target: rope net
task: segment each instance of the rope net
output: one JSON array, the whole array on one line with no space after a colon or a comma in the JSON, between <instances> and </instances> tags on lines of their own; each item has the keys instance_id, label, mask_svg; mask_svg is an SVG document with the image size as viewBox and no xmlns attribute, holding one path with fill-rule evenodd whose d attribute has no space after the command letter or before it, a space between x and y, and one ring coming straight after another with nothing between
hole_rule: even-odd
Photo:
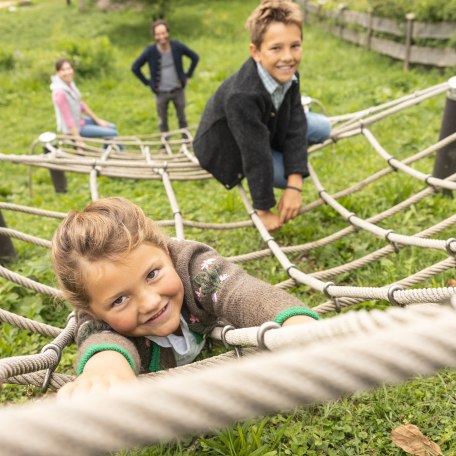
<instances>
[{"instance_id":1,"label":"rope net","mask_svg":"<svg viewBox=\"0 0 456 456\"><path fill-rule=\"evenodd\" d=\"M98 200L100 179L124 178L162 181L173 219L158 221L159 226L173 227L177 237L186 238L186 228L209 230L256 230L266 248L229 257L231 262L246 263L271 256L290 277L275 285L284 289L297 288L321 297L313 309L323 316L371 300L395 306L387 311L350 312L312 324L274 330L267 328L215 329L211 336L247 355L240 362L232 362L236 357L232 352L163 373L143 376L138 385L114 392L115 398L106 395L65 404L49 400L23 407L10 407L0 411L0 454L26 454L32 446L36 454L91 454L158 442L218 428L237 420L329 399L389 382L397 382L418 374L429 374L442 367L454 366L456 361L454 342L456 287L422 287L423 283L455 267L456 239L445 235L456 223L456 215L451 215L413 234L403 232L389 221L419 203L435 197L438 192L456 190L456 173L443 179L421 171L423 161L456 141L456 132L402 160L389 153L372 131L372 126L386 118L446 92L450 84L443 83L373 108L332 118L333 128L331 139L310 149L310 180L318 198L301 209L301 218L323 206L332 212L345 226L329 235L300 244L282 245L267 231L256 214L242 185L237 188L248 218L242 221L222 223L186 219L175 192L173 182L209 180L211 176L200 168L192 150L192 136L189 130L177 130L164 135L127 136L110 139L87 139L83 146L76 147L69 136L45 135L34 141L28 155L0 154L1 161L50 170L61 182L67 172L88 175L91 199ZM4 310L0 310L0 321L53 339L37 354L0 359L0 382L58 388L75 377L55 372L63 349L73 342L74 322L71 313L63 330ZM327 148L340 148L353 137L363 142L365 148L377 154L384 164L383 169L337 192L328 192L312 163L312 156ZM394 173L400 173L418 184L418 190L387 209L367 218L356 215L347 199ZM344 285L343 276L363 268L371 268L402 250L414 248L428 255L434 262L382 286ZM381 247L360 257L325 270L305 270L290 260L291 255L303 256L317 248L336 245L350 236L361 234L382 243ZM0 276L10 282L52 298L61 298L58 290L12 270L12 266L0 266ZM0 202L0 210L59 220L65 217L65 213ZM50 240L5 227L0 227L0 236L32 244L43 249L50 249ZM157 423L154 427L140 425L136 417L140 415ZM178 391L192 391L192 398L183 400ZM45 433L54 426L59 426L59 436ZM84 423L85 432L76 432L79 423ZM144 397L153 395L154 401L144 401ZM20 435L28 435L27 446Z\"/></svg>"}]
</instances>

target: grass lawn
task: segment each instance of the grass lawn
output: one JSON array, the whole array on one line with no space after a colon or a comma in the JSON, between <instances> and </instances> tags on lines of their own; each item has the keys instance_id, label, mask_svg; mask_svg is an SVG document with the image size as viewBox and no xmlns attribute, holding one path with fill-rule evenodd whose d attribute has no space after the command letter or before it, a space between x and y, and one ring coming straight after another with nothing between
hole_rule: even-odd
<instances>
[{"instance_id":1,"label":"grass lawn","mask_svg":"<svg viewBox=\"0 0 456 456\"><path fill-rule=\"evenodd\" d=\"M153 97L130 71L131 64L149 41L150 9L139 6L102 11L90 6L84 14L61 0L36 0L29 6L15 9L0 8L0 154L27 154L33 141L41 133L56 128L49 87L54 61L64 55L75 56L80 67L75 79L84 98L97 114L116 123L121 134L144 134L158 131ZM147 455L195 454L249 455L400 455L405 454L391 443L390 431L400 424L413 423L440 446L444 454L450 455L456 445L455 389L456 375L451 371L443 371L430 378L419 378L395 387L386 386L331 402L236 425L214 435L201 436L175 443L118 454ZM320 100L330 115L338 115L380 104L447 80L453 72L419 67L403 73L401 63L357 48L325 33L312 24L304 28L304 56L300 70L302 92ZM187 114L191 125L197 125L207 99L225 78L238 69L248 55L248 38L243 24L258 0L173 0L169 20L172 37L181 40L199 53L201 60L187 90ZM84 207L90 200L88 175L68 175L69 193L55 195L47 170L35 169L32 176L33 192L29 189L28 168L3 162L0 169L0 201L59 211ZM401 160L437 142L445 99L443 95L373 125L371 129L390 153ZM328 192L341 190L386 167L380 157L359 138L351 138L311 155L311 162ZM185 219L218 223L248 218L236 191L227 192L213 180L197 182L177 182L172 184ZM408 276L446 257L442 253L407 247L393 257L387 257L361 270L334 278L339 285L380 286ZM423 189L423 185L400 173L394 173L340 202L361 217L369 218ZM326 269L354 260L385 245L366 233L357 233L303 255L289 255L304 273ZM123 195L137 203L155 220L173 218L162 183L158 182L100 178L99 196ZM62 327L69 309L0 278L1 308L41 321ZM345 222L329 207L320 207L290 223L274 237L280 245L299 244L319 239L346 226ZM379 224L410 235L454 214L454 201L436 194ZM253 228L217 232L186 227L186 237L208 243L228 257L265 248L261 238ZM19 260L10 266L13 270L46 284L54 285L49 259L42 249L14 240ZM48 340L2 324L0 328L0 358L38 352ZM58 222L4 210L8 226L49 240ZM273 284L288 278L276 261L269 257L245 263L247 271ZM23 402L39 394L37 390L6 385L0 393L1 402ZM305 286L289 290L311 306L319 304L327 299ZM423 287L444 287L453 274L449 271L419 285ZM65 352L59 371L72 373L74 347ZM310 182L303 187L304 205L315 200L318 196ZM432 172L433 156L414 165L422 172ZM378 308L386 303L366 302L358 308ZM436 236L440 239L452 237L451 229ZM172 109L171 127L178 125Z\"/></svg>"}]
</instances>

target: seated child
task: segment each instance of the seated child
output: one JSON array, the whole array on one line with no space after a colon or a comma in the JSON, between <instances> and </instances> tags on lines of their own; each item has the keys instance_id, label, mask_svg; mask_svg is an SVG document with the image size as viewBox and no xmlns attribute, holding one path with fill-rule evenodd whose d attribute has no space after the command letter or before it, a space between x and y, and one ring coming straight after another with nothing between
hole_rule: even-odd
<instances>
[{"instance_id":1,"label":"seated child","mask_svg":"<svg viewBox=\"0 0 456 456\"><path fill-rule=\"evenodd\" d=\"M55 232L52 242L52 262L59 286L66 298L76 310L76 342L78 346L77 370L79 378L61 389L59 395L64 396L135 379L135 374L153 372L192 362L203 348L206 335L217 325L231 324L237 327L251 327L273 320L284 326L292 324L307 323L318 319L318 315L293 296L251 276L204 244L198 242L167 238L153 221L145 216L142 210L130 201L120 198L107 198L91 203L85 210L70 213Z\"/></svg>"},{"instance_id":2,"label":"seated child","mask_svg":"<svg viewBox=\"0 0 456 456\"><path fill-rule=\"evenodd\" d=\"M202 167L208 171L227 188L232 189L246 176L254 208L268 230L275 230L298 215L302 204L301 194L302 180L309 175L307 164L307 141L322 142L330 136L330 122L324 115L308 113L307 119L301 103L298 70L302 55L301 47L303 18L300 7L291 1L283 0L264 0L253 12L247 22L251 37L250 51L251 56L237 72L224 81L206 105L193 143L195 153ZM285 189L278 205L278 215L271 211L276 202L273 187Z\"/></svg>"}]
</instances>

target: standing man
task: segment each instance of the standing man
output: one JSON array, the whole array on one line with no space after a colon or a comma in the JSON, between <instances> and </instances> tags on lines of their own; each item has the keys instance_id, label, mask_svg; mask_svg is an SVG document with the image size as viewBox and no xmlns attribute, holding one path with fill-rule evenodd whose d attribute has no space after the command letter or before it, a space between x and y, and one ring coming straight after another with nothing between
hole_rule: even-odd
<instances>
[{"instance_id":1,"label":"standing man","mask_svg":"<svg viewBox=\"0 0 456 456\"><path fill-rule=\"evenodd\" d=\"M144 85L149 86L155 95L160 131L165 132L169 131L168 124L168 107L170 100L174 104L180 128L187 128L187 122L185 112L185 87L187 79L191 78L199 60L199 56L185 45L177 40L169 40L169 25L163 20L158 20L152 23L151 30L156 42L152 45L147 46L140 56L136 59L131 68L133 72ZM183 56L187 56L191 62L188 71L184 72L183 61ZM146 78L141 69L147 62L150 73L150 79Z\"/></svg>"}]
</instances>

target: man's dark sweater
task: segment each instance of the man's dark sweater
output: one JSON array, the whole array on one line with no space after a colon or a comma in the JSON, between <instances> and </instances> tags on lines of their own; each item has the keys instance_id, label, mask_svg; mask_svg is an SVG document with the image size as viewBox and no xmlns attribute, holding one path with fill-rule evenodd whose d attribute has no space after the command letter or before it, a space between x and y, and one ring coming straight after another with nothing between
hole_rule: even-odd
<instances>
[{"instance_id":1,"label":"man's dark sweater","mask_svg":"<svg viewBox=\"0 0 456 456\"><path fill-rule=\"evenodd\" d=\"M255 61L250 57L239 71L224 81L213 96L208 101L200 122L193 144L195 153L202 167L208 171L228 189L234 187L246 176L249 186L254 208L267 210L274 207L276 202L273 191L273 166L271 149L281 152L284 160L285 178L290 174L300 174L304 177L308 177L306 136L307 126L299 90L299 83L293 83L286 95L278 111L274 107L271 97L260 78Z\"/></svg>"},{"instance_id":2,"label":"man's dark sweater","mask_svg":"<svg viewBox=\"0 0 456 456\"><path fill-rule=\"evenodd\" d=\"M146 47L140 56L136 59L131 68L133 72L146 86L150 86L153 92L156 93L159 91L161 60L161 55L156 44ZM191 77L197 65L199 58L197 54L182 43L176 40L170 40L170 44L174 63L178 77L182 87L185 87L187 79ZM184 71L182 60L183 56L187 56L191 62L190 66L187 72ZM150 74L150 79L146 78L141 69L147 62Z\"/></svg>"}]
</instances>

